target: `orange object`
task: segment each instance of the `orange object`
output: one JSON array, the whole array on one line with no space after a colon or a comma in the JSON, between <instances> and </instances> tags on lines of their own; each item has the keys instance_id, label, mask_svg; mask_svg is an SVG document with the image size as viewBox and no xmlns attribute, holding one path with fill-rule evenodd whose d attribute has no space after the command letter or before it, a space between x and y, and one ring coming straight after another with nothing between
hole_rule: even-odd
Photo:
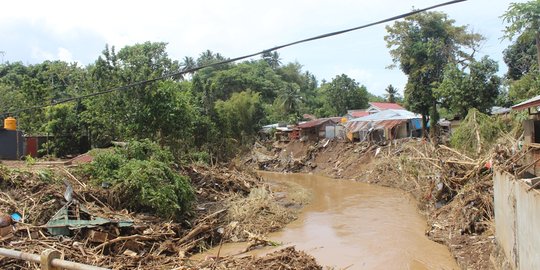
<instances>
[{"instance_id":1,"label":"orange object","mask_svg":"<svg viewBox=\"0 0 540 270\"><path fill-rule=\"evenodd\" d=\"M7 130L16 130L17 128L16 119L12 117L8 117L4 119L4 128Z\"/></svg>"}]
</instances>

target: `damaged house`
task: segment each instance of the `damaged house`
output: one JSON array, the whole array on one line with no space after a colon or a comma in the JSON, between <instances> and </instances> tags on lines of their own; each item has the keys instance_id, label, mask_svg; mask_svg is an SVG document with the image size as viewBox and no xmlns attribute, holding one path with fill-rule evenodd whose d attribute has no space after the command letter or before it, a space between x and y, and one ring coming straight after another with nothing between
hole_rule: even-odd
<instances>
[{"instance_id":1,"label":"damaged house","mask_svg":"<svg viewBox=\"0 0 540 270\"><path fill-rule=\"evenodd\" d=\"M322 118L310 121L305 122L298 125L297 127L300 131L300 138L306 140L318 141L319 139L330 138L334 138L339 132L340 125L337 124L341 122L341 117L333 117L329 118Z\"/></svg>"},{"instance_id":2,"label":"damaged house","mask_svg":"<svg viewBox=\"0 0 540 270\"><path fill-rule=\"evenodd\" d=\"M412 112L403 109L387 109L362 117L352 119L345 124L347 131L347 138L351 141L366 141L370 140L375 141L379 141L396 139L408 137L415 137L419 135L419 131L421 128L421 116Z\"/></svg>"}]
</instances>

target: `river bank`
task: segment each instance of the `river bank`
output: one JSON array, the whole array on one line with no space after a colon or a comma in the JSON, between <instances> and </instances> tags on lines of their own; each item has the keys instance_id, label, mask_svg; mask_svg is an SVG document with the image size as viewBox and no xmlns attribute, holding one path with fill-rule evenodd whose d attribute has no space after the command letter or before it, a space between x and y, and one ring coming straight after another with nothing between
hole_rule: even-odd
<instances>
[{"instance_id":1,"label":"river bank","mask_svg":"<svg viewBox=\"0 0 540 270\"><path fill-rule=\"evenodd\" d=\"M260 256L291 245L315 257L320 264L333 269L459 269L447 247L429 240L424 233L426 229L426 220L418 211L415 199L401 190L348 180L338 180L311 174L300 174L259 172L262 178L276 190L281 190L280 185L293 183L310 192L312 200L302 208L297 219L278 231L267 235L266 240L281 244L277 247L263 247L246 254ZM206 256L214 256L218 253L225 255L239 254L249 243L232 243L217 247L194 258L197 259Z\"/></svg>"},{"instance_id":2,"label":"river bank","mask_svg":"<svg viewBox=\"0 0 540 270\"><path fill-rule=\"evenodd\" d=\"M357 181L377 184L401 189L409 193L417 200L420 211L427 219L428 227L425 233L431 239L448 247L462 269L492 269L492 252L494 248L493 225L493 191L491 170L485 168L485 164L497 156L488 156L474 159L447 147L436 147L422 140L398 140L386 145L355 144L333 141L323 141L318 144L298 141L287 144L275 144L270 147L259 146L242 162L253 167L269 171L313 173L338 178L352 179Z\"/></svg>"}]
</instances>

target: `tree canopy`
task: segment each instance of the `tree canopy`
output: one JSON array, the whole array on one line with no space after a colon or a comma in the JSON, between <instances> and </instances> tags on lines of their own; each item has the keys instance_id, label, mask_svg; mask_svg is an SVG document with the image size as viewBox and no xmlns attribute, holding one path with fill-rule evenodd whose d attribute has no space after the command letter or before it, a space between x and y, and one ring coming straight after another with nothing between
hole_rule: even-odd
<instances>
[{"instance_id":1,"label":"tree canopy","mask_svg":"<svg viewBox=\"0 0 540 270\"><path fill-rule=\"evenodd\" d=\"M348 109L364 109L368 107L368 93L365 86L361 86L353 79L344 74L334 77L331 82L322 84L320 90L320 95L324 97L323 101L322 111L319 110L320 114L327 116L340 116L346 114Z\"/></svg>"},{"instance_id":2,"label":"tree canopy","mask_svg":"<svg viewBox=\"0 0 540 270\"><path fill-rule=\"evenodd\" d=\"M500 88L501 80L496 74L498 70L498 66L496 62L484 56L480 61L472 61L468 68L470 73L467 73L456 65L448 65L445 71L443 80L439 86L435 90L435 95L441 103L442 107L446 108L454 115L464 118L470 109L474 108L483 113L487 114L495 103Z\"/></svg>"},{"instance_id":3,"label":"tree canopy","mask_svg":"<svg viewBox=\"0 0 540 270\"><path fill-rule=\"evenodd\" d=\"M504 60L509 69L507 75L509 82L508 100L515 103L540 94L540 80L538 74L540 63L540 2L536 0L522 3L511 3L508 9L501 17L507 25L504 31L504 38L515 41L504 52Z\"/></svg>"},{"instance_id":4,"label":"tree canopy","mask_svg":"<svg viewBox=\"0 0 540 270\"><path fill-rule=\"evenodd\" d=\"M516 36L520 38L529 38L534 37L537 50L537 56L538 66L540 66L540 49L540 1L532 0L532 1L521 3L511 3L508 9L502 16L503 20L508 24L505 28L504 33L504 38L507 38L511 40Z\"/></svg>"}]
</instances>

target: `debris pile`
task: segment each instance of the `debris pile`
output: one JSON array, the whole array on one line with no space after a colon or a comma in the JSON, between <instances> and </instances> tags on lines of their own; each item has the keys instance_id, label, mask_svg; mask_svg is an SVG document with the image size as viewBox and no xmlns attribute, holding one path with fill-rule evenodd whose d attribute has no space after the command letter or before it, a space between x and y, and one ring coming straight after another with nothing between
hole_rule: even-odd
<instances>
[{"instance_id":1,"label":"debris pile","mask_svg":"<svg viewBox=\"0 0 540 270\"><path fill-rule=\"evenodd\" d=\"M57 167L43 171L28 172L20 170L11 170L0 165L0 213L19 214L21 219L13 223L9 218L9 224L0 237L0 245L6 248L38 254L47 249L54 249L60 252L64 259L97 266L118 269L142 268L147 269L168 269L184 267L189 255L226 241L247 239L252 231L262 235L285 224L279 223L266 229L257 224L255 229L244 224L236 225L242 231L234 230L229 208L238 200L244 200L254 188L265 190L259 178L235 169L222 168L218 169L202 166L184 168L182 172L190 177L196 194L195 204L192 211L183 219L175 222L162 218L147 212L129 211L118 207L115 194L116 190L92 185L77 177L63 167ZM3 258L0 262L0 269L32 269L36 266L26 261ZM266 213L264 209L259 207L257 213L263 220ZM276 219L275 215L267 214L268 219ZM8 224L7 218L2 218L2 222ZM68 184L68 189L62 179Z\"/></svg>"},{"instance_id":2,"label":"debris pile","mask_svg":"<svg viewBox=\"0 0 540 270\"><path fill-rule=\"evenodd\" d=\"M241 258L233 257L214 259L206 261L200 264L200 269L239 269L254 270L259 269L308 270L321 270L322 266L318 265L314 258L302 251L298 251L293 247L288 247L259 258L251 256L246 256Z\"/></svg>"}]
</instances>

